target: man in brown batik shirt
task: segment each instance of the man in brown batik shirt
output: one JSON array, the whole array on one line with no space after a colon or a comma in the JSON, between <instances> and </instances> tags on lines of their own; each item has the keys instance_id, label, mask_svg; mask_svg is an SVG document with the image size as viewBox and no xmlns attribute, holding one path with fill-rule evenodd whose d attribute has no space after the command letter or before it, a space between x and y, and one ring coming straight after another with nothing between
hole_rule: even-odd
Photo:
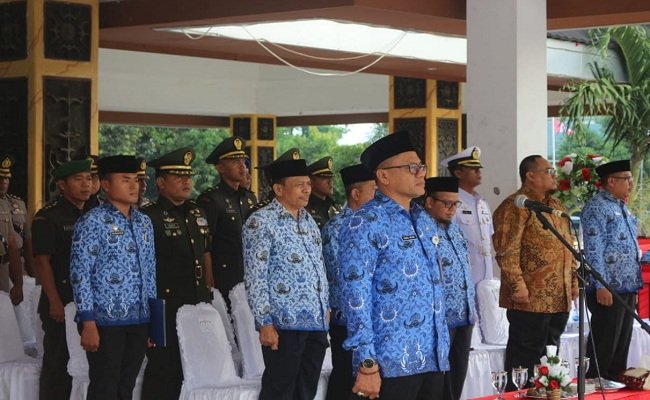
<instances>
[{"instance_id":1,"label":"man in brown batik shirt","mask_svg":"<svg viewBox=\"0 0 650 400\"><path fill-rule=\"evenodd\" d=\"M515 206L515 198L523 194L531 200L543 203L554 209L565 210L561 203L550 194L556 190L555 170L543 156L535 155L524 158L518 168L523 185L518 191L506 198L496 210L493 217L495 231L493 238L497 261L501 271L500 306L507 309L507 315L510 325L505 360L505 370L509 371L514 367L521 366L528 367L531 375L534 367L545 352L545 345L558 345L560 336L565 328L572 302L578 293L577 281L572 272L575 265L572 255L552 233L544 228L533 211ZM544 215L569 243L573 242L568 219L546 214Z\"/></svg>"}]
</instances>

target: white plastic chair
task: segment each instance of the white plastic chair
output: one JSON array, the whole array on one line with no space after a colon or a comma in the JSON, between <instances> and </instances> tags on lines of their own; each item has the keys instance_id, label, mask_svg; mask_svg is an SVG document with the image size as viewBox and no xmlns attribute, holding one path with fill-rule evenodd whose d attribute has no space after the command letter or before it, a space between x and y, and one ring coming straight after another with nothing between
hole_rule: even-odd
<instances>
[{"instance_id":1,"label":"white plastic chair","mask_svg":"<svg viewBox=\"0 0 650 400\"><path fill-rule=\"evenodd\" d=\"M15 313L8 294L0 291L0 320L2 324L0 331L0 399L10 399L33 400L38 399L38 386L40 371L40 361L25 356L23 348L23 341Z\"/></svg>"},{"instance_id":2,"label":"white plastic chair","mask_svg":"<svg viewBox=\"0 0 650 400\"><path fill-rule=\"evenodd\" d=\"M25 354L26 354L32 357L37 357L36 339L33 321L31 317L32 303L31 293L36 286L34 278L27 276L23 278L23 300L19 305L14 306L14 310L21 334Z\"/></svg>"},{"instance_id":3,"label":"white plastic chair","mask_svg":"<svg viewBox=\"0 0 650 400\"><path fill-rule=\"evenodd\" d=\"M38 358L42 359L43 353L43 344L44 332L42 326L42 322L39 315L38 310L38 303L39 303L42 290L42 285L37 285L31 292L29 295L31 299L31 307L30 314L34 331L35 341L35 347L38 357Z\"/></svg>"},{"instance_id":4,"label":"white plastic chair","mask_svg":"<svg viewBox=\"0 0 650 400\"><path fill-rule=\"evenodd\" d=\"M231 310L236 336L240 347L242 366L242 377L245 379L260 379L265 368L259 339L259 335L255 328L254 318L250 309L247 298L245 288L243 283L239 283L230 291Z\"/></svg>"},{"instance_id":5,"label":"white plastic chair","mask_svg":"<svg viewBox=\"0 0 650 400\"><path fill-rule=\"evenodd\" d=\"M233 324L229 313L228 313L226 304L222 295L218 289L212 287L213 298L212 305L218 312L223 324L228 341L231 347L231 353L238 376L241 376L242 371L240 350L236 340Z\"/></svg>"},{"instance_id":6,"label":"white plastic chair","mask_svg":"<svg viewBox=\"0 0 650 400\"><path fill-rule=\"evenodd\" d=\"M499 300L500 280L483 280L477 284L476 294L479 307L479 321L484 343L492 345L506 345L508 338L509 322L508 322L505 309L499 307Z\"/></svg>"}]
</instances>

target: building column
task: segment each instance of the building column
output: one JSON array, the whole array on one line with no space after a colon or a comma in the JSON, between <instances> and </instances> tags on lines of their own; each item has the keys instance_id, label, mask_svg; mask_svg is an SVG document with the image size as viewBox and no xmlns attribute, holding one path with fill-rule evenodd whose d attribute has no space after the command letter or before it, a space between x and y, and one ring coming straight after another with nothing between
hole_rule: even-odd
<instances>
[{"instance_id":1,"label":"building column","mask_svg":"<svg viewBox=\"0 0 650 400\"><path fill-rule=\"evenodd\" d=\"M467 136L469 145L478 145L482 150L481 160L484 167L483 184L478 188L494 209L506 197L519 187L518 164L525 156L537 154L547 157L547 119L546 0L467 0L467 37L468 43L467 86L464 110L467 114Z\"/></svg>"},{"instance_id":2,"label":"building column","mask_svg":"<svg viewBox=\"0 0 650 400\"><path fill-rule=\"evenodd\" d=\"M99 33L98 0L30 0L26 1L0 0L0 62L0 150L12 154L16 160L12 173L10 192L27 198L28 212L32 213L54 197L56 189L52 176L53 169L67 161L86 157L91 152L96 153L98 149L98 99L97 77Z\"/></svg>"},{"instance_id":3,"label":"building column","mask_svg":"<svg viewBox=\"0 0 650 400\"><path fill-rule=\"evenodd\" d=\"M246 140L246 152L249 156L251 161L251 169L252 183L251 190L257 194L258 199L263 199L270 190L269 186L262 170L255 168L260 166L267 165L275 159L276 139L276 117L272 115L250 114L246 115L235 115L230 117L230 130L233 135L241 137Z\"/></svg>"},{"instance_id":4,"label":"building column","mask_svg":"<svg viewBox=\"0 0 650 400\"><path fill-rule=\"evenodd\" d=\"M458 82L441 81L402 77L390 77L389 128L391 132L406 130L411 131L411 138L421 158L428 166L427 176L436 176L443 173L439 166L439 162L459 151L463 144L461 129L461 99L460 86Z\"/></svg>"}]
</instances>

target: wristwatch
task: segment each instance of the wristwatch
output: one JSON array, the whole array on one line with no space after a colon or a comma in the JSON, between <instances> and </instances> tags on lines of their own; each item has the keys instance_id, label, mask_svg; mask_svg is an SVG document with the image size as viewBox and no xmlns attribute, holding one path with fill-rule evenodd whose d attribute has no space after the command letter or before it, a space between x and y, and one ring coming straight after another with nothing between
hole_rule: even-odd
<instances>
[{"instance_id":1,"label":"wristwatch","mask_svg":"<svg viewBox=\"0 0 650 400\"><path fill-rule=\"evenodd\" d=\"M377 364L375 360L370 358L366 359L364 359L361 363L361 367L364 368L369 369L374 368Z\"/></svg>"}]
</instances>

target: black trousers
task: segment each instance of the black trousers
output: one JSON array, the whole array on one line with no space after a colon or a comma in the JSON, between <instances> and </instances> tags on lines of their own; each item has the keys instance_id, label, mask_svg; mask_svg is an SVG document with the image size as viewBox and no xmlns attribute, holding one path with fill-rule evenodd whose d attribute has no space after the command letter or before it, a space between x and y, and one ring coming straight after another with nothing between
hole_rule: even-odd
<instances>
[{"instance_id":1,"label":"black trousers","mask_svg":"<svg viewBox=\"0 0 650 400\"><path fill-rule=\"evenodd\" d=\"M555 313L540 313L512 310L508 309L506 314L510 324L509 329L509 338L507 344L504 364L505 370L510 376L512 368L520 366L528 368L530 377L533 373L534 365L539 363L540 358L546 353L545 345L555 345L559 347L560 337L564 330L569 316L569 312ZM509 378L506 391L512 391L517 389Z\"/></svg>"},{"instance_id":2,"label":"black trousers","mask_svg":"<svg viewBox=\"0 0 650 400\"><path fill-rule=\"evenodd\" d=\"M142 400L177 400L180 395L183 379L183 375L180 352L176 327L176 315L179 308L184 304L193 304L196 302L184 302L169 298L166 309L166 319L167 347L156 347L148 348L146 353L148 359L143 378L142 395Z\"/></svg>"},{"instance_id":3,"label":"black trousers","mask_svg":"<svg viewBox=\"0 0 650 400\"><path fill-rule=\"evenodd\" d=\"M354 379L352 365L352 353L344 349L342 346L343 341L347 338L347 329L343 326L330 325L330 341L331 347L333 368L329 378L327 392L326 400L337 400L349 398L354 384Z\"/></svg>"},{"instance_id":4,"label":"black trousers","mask_svg":"<svg viewBox=\"0 0 650 400\"><path fill-rule=\"evenodd\" d=\"M471 344L472 330L473 326L469 326L465 326L453 328L449 330L450 342L449 363L450 361L450 371L445 372L444 400L458 400L461 396L467 372Z\"/></svg>"},{"instance_id":5,"label":"black trousers","mask_svg":"<svg viewBox=\"0 0 650 400\"><path fill-rule=\"evenodd\" d=\"M262 346L262 350L265 368L262 378L262 386L259 400L312 400L316 393L326 349L328 347L327 332L323 331L310 331L278 330L279 338L279 350L273 351L270 347Z\"/></svg>"},{"instance_id":6,"label":"black trousers","mask_svg":"<svg viewBox=\"0 0 650 400\"><path fill-rule=\"evenodd\" d=\"M148 335L148 324L126 326L104 327L98 327L100 342L98 352L86 352L89 365L89 374L90 382L87 396L87 400L130 400L138 373L140 369L146 352Z\"/></svg>"},{"instance_id":7,"label":"black trousers","mask_svg":"<svg viewBox=\"0 0 650 400\"><path fill-rule=\"evenodd\" d=\"M444 372L429 372L425 373L401 377L389 378L382 378L380 392L380 400L436 400L442 398L444 391ZM354 394L350 397L353 400L365 398Z\"/></svg>"},{"instance_id":8,"label":"black trousers","mask_svg":"<svg viewBox=\"0 0 650 400\"><path fill-rule=\"evenodd\" d=\"M597 360L601 376L610 380L618 380L618 374L627 367L627 359L633 328L633 318L615 298L611 307L606 307L597 303L595 292L586 294L587 305L591 313L591 333L588 340L586 356L590 358L590 365L586 376L593 379L599 375L595 365ZM626 304L635 308L636 293L625 293L620 295Z\"/></svg>"},{"instance_id":9,"label":"black trousers","mask_svg":"<svg viewBox=\"0 0 650 400\"><path fill-rule=\"evenodd\" d=\"M44 351L40 376L39 391L39 400L45 400L50 399L54 400L69 399L72 385L72 378L67 372L67 364L69 360L69 354L66 339L65 322L59 323L49 317L49 315L39 314L44 332L43 347Z\"/></svg>"}]
</instances>

